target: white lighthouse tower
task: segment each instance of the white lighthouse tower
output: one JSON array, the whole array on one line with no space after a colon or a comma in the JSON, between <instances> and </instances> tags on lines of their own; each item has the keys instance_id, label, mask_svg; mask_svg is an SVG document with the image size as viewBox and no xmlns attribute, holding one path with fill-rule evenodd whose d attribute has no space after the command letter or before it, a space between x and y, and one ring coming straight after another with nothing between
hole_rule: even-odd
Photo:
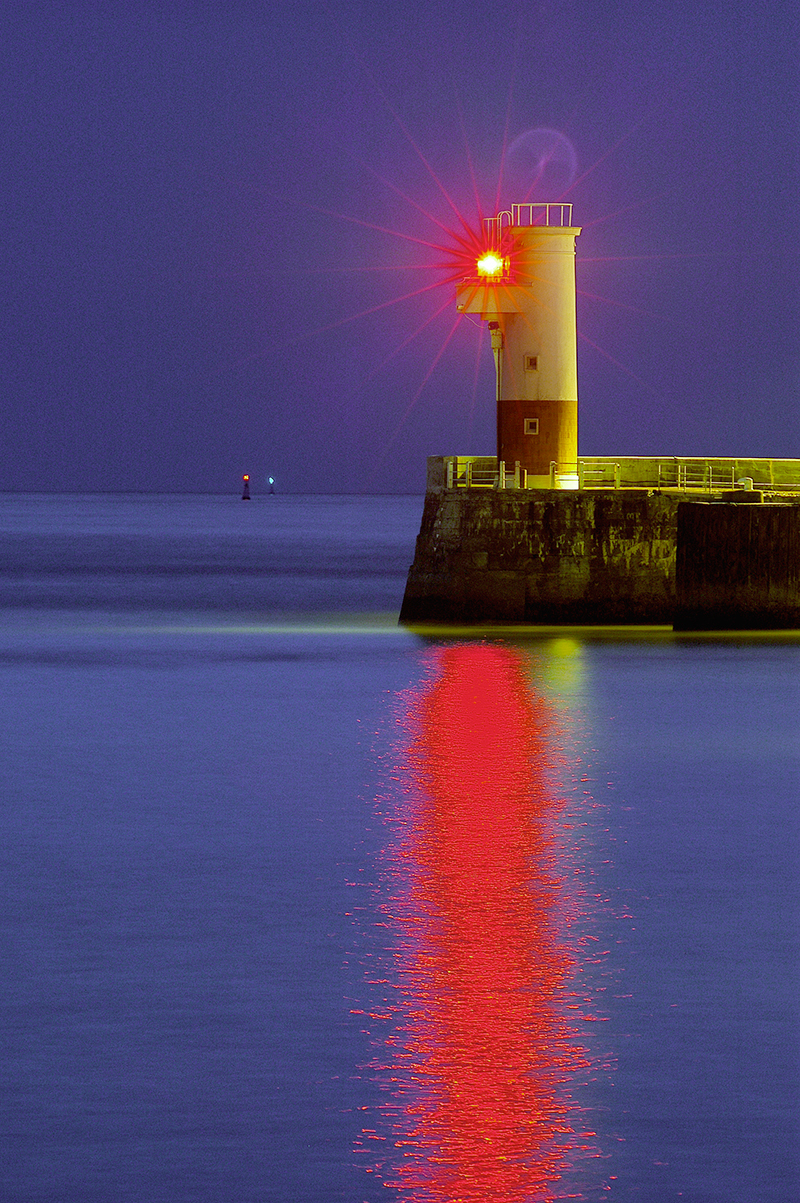
<instances>
[{"instance_id":1,"label":"white lighthouse tower","mask_svg":"<svg viewBox=\"0 0 800 1203\"><path fill-rule=\"evenodd\" d=\"M536 202L515 205L484 221L484 247L476 259L474 272L457 286L457 306L461 312L480 315L489 325L497 373L497 456L513 472L516 462L527 472L527 487L577 488L577 354L575 284L575 240L581 229L573 226L571 204Z\"/></svg>"}]
</instances>

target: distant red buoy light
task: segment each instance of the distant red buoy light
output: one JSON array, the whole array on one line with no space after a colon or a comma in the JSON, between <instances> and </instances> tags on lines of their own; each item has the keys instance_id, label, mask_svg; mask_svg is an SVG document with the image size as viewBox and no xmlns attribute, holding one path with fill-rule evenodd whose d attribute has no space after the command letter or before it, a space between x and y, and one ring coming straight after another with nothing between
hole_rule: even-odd
<instances>
[{"instance_id":1,"label":"distant red buoy light","mask_svg":"<svg viewBox=\"0 0 800 1203\"><path fill-rule=\"evenodd\" d=\"M245 474L243 477L243 485L242 500L251 500L250 493L249 483L250 479L249 474Z\"/></svg>"}]
</instances>

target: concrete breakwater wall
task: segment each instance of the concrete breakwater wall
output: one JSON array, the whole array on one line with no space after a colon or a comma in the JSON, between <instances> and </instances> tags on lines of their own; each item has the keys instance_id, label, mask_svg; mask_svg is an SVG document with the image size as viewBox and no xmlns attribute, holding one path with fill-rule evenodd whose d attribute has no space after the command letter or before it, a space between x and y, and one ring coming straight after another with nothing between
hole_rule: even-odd
<instances>
[{"instance_id":1,"label":"concrete breakwater wall","mask_svg":"<svg viewBox=\"0 0 800 1203\"><path fill-rule=\"evenodd\" d=\"M800 505L777 504L745 506L715 506L684 504L679 505L676 558L676 609L673 627L680 630L770 628L800 628Z\"/></svg>"},{"instance_id":2,"label":"concrete breakwater wall","mask_svg":"<svg viewBox=\"0 0 800 1203\"><path fill-rule=\"evenodd\" d=\"M754 505L760 496L741 497L750 504L708 504L711 499L686 502L686 493L647 490L451 489L434 487L427 491L420 532L400 614L400 623L583 624L673 624L688 628L702 616L702 627L729 625L735 614L737 626L800 626L800 594L797 559L800 536L800 504ZM719 593L733 542L749 579L747 602L731 609L729 593ZM703 522L678 517L684 511L703 511ZM677 573L681 529L685 532L681 575ZM774 554L773 538L780 527L780 551ZM760 517L771 512L785 517L771 520Z\"/></svg>"},{"instance_id":3,"label":"concrete breakwater wall","mask_svg":"<svg viewBox=\"0 0 800 1203\"><path fill-rule=\"evenodd\" d=\"M678 500L669 496L649 497L645 491L608 494L550 490L531 491L453 490L427 495L414 563L409 574L400 619L403 623L425 622L568 623L671 623L675 604L675 571Z\"/></svg>"}]
</instances>

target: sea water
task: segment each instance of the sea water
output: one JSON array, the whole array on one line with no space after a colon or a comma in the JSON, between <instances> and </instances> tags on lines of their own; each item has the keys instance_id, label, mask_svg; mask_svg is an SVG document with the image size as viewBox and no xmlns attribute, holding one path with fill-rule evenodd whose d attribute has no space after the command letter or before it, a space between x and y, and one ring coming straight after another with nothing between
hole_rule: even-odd
<instances>
[{"instance_id":1,"label":"sea water","mask_svg":"<svg viewBox=\"0 0 800 1203\"><path fill-rule=\"evenodd\" d=\"M422 508L419 497L203 497L6 495L0 498L0 816L2 983L0 998L0 1197L10 1203L345 1203L607 1199L694 1203L795 1203L800 1196L798 640L793 634L673 636L669 631L405 632L396 621Z\"/></svg>"}]
</instances>

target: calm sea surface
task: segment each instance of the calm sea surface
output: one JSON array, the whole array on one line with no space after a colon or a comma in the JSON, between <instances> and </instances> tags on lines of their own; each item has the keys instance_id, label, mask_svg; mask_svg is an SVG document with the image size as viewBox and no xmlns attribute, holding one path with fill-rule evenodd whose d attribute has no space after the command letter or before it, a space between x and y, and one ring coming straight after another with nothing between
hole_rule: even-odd
<instances>
[{"instance_id":1,"label":"calm sea surface","mask_svg":"<svg viewBox=\"0 0 800 1203\"><path fill-rule=\"evenodd\" d=\"M666 631L588 632L568 628L490 638L479 632L415 635L395 625L422 508L421 498L104 496L0 496L0 928L0 1198L6 1203L519 1203L558 1198L682 1203L796 1203L800 1196L800 819L798 637L788 635L675 637Z\"/></svg>"}]
</instances>

